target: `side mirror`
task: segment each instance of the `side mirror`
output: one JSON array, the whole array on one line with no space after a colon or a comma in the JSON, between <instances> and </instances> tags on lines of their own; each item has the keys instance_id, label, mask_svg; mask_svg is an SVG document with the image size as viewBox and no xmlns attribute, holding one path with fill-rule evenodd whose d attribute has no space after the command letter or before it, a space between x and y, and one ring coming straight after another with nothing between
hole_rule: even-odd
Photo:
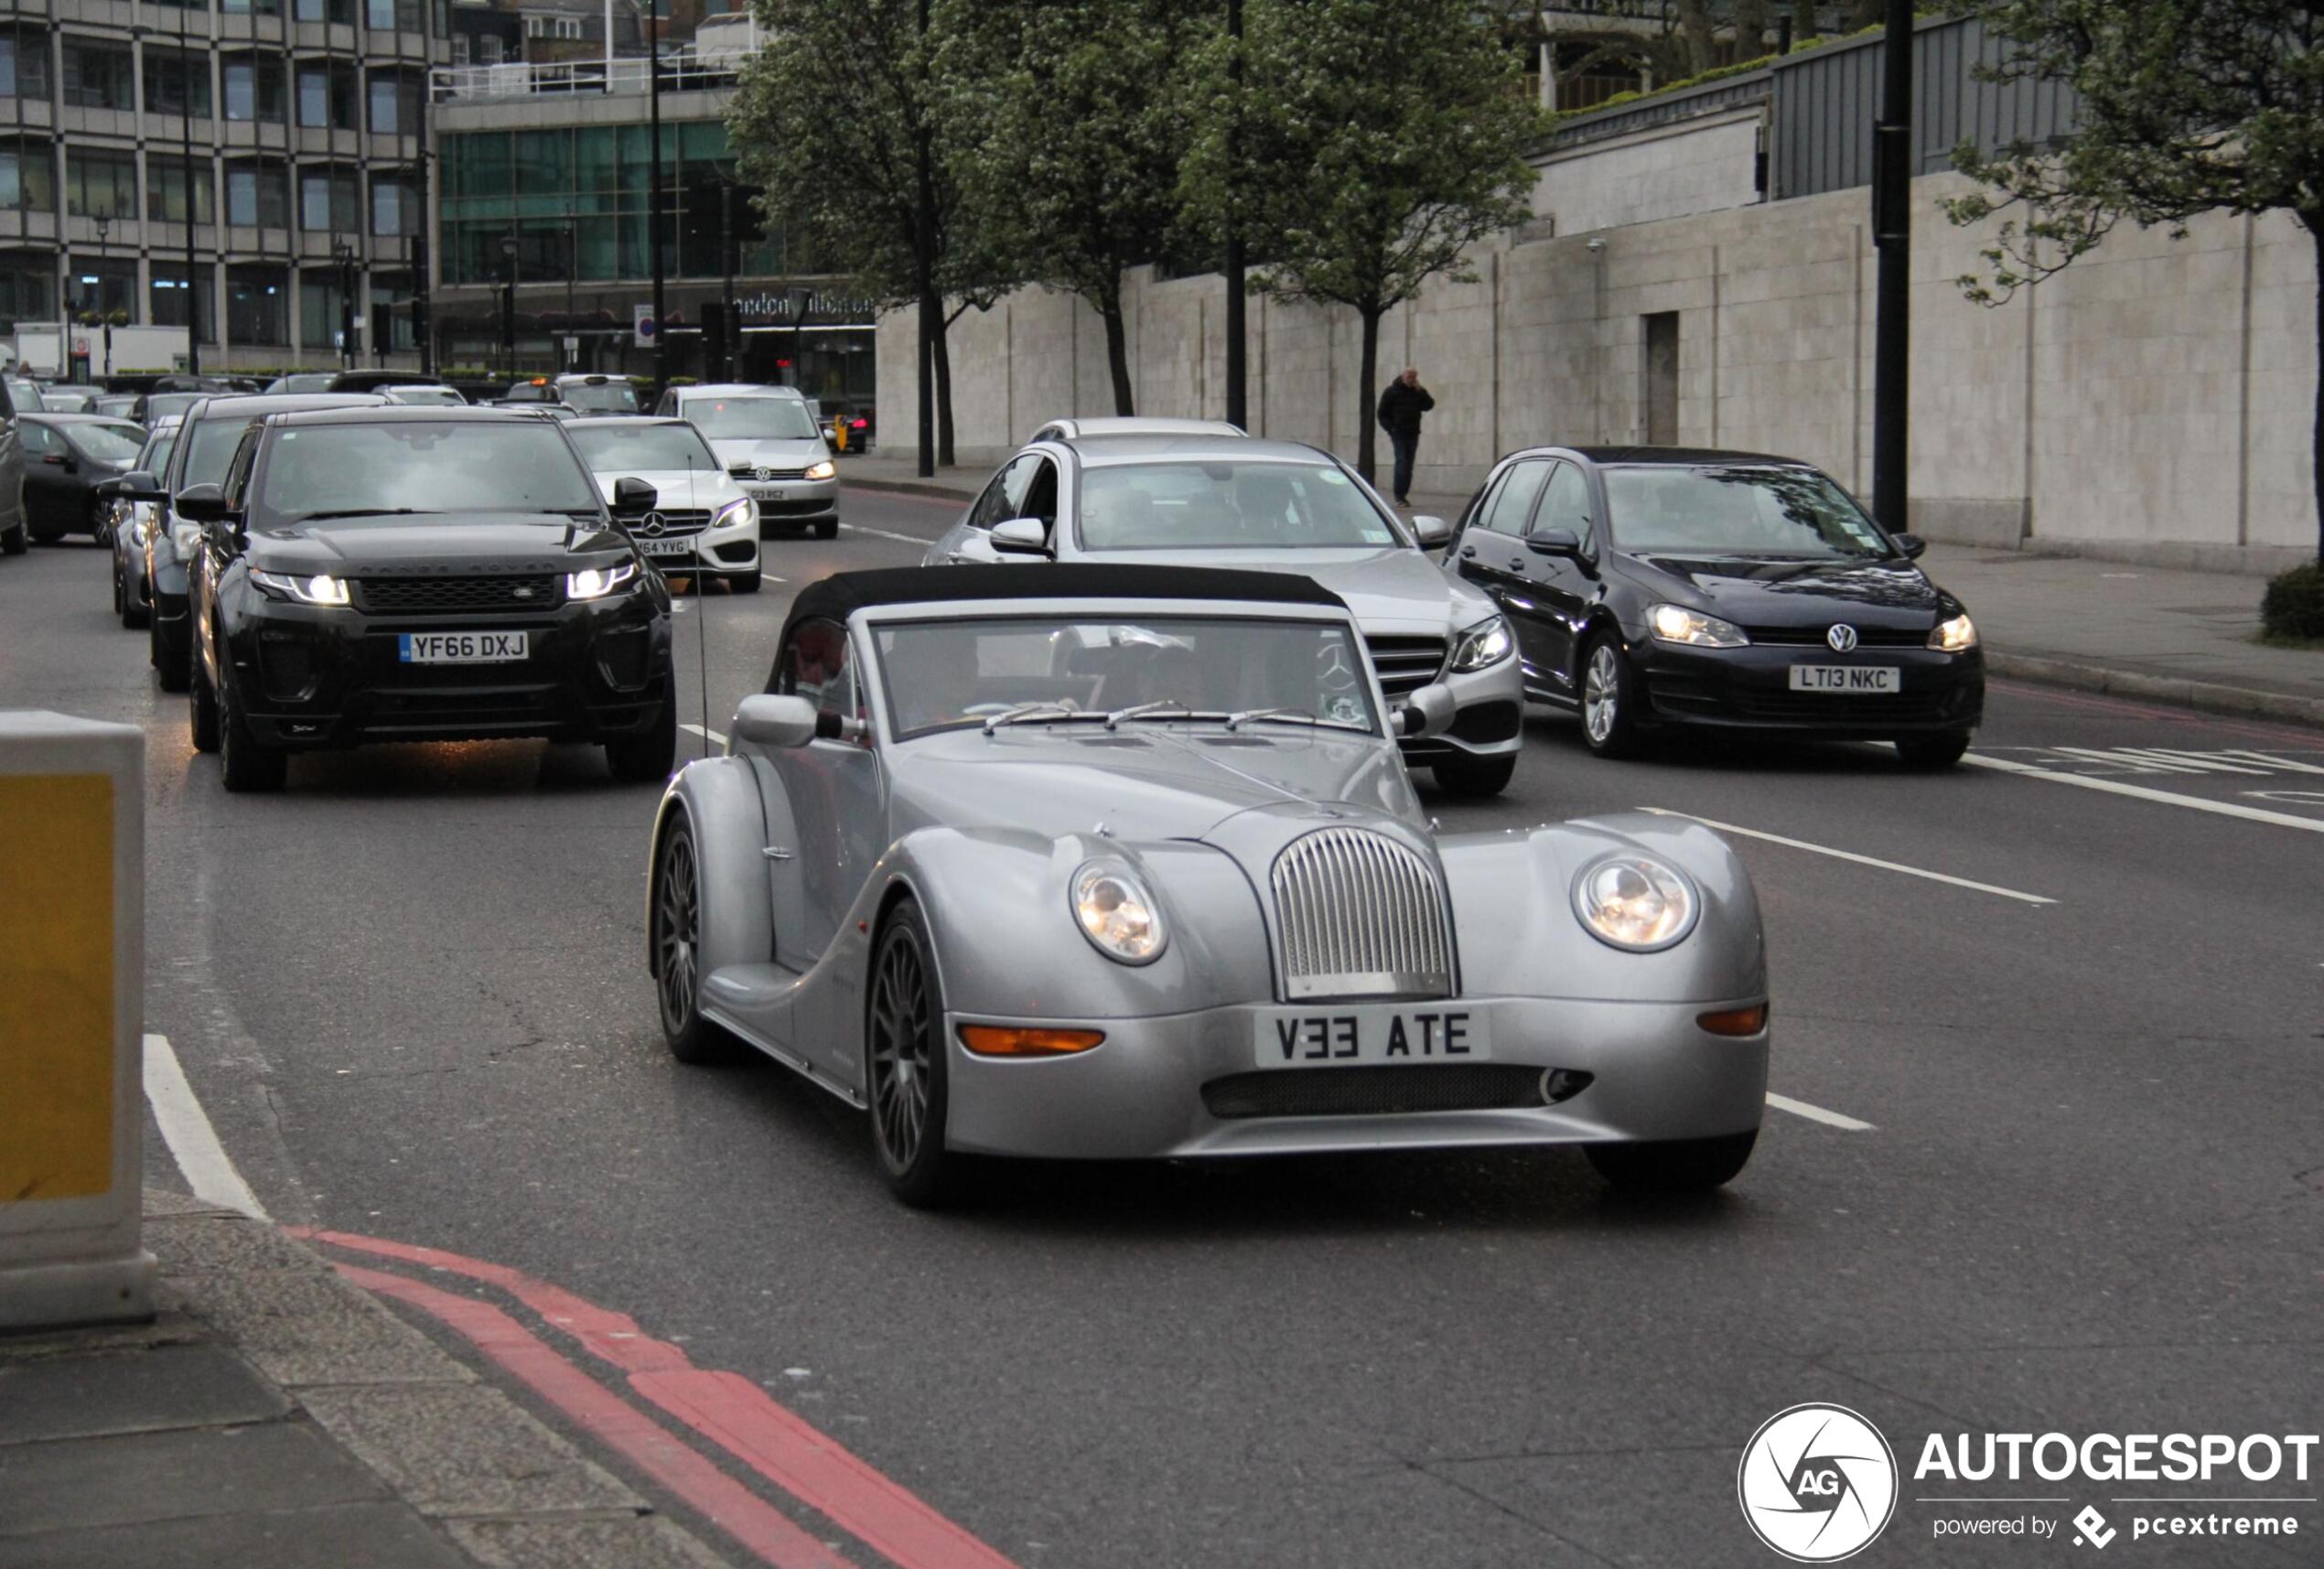
<instances>
[{"instance_id":1,"label":"side mirror","mask_svg":"<svg viewBox=\"0 0 2324 1569\"><path fill-rule=\"evenodd\" d=\"M1576 557L1582 553L1578 536L1571 530L1561 528L1542 529L1528 536L1526 540L1527 548L1536 554L1551 557Z\"/></svg>"},{"instance_id":2,"label":"side mirror","mask_svg":"<svg viewBox=\"0 0 2324 1569\"><path fill-rule=\"evenodd\" d=\"M1904 557L1909 560L1916 559L1922 555L1927 547L1926 542L1916 534L1907 532L1894 535L1894 542Z\"/></svg>"},{"instance_id":3,"label":"side mirror","mask_svg":"<svg viewBox=\"0 0 2324 1569\"><path fill-rule=\"evenodd\" d=\"M147 471L131 470L91 488L99 497L128 500L162 501L167 500L155 475Z\"/></svg>"},{"instance_id":4,"label":"side mirror","mask_svg":"<svg viewBox=\"0 0 2324 1569\"><path fill-rule=\"evenodd\" d=\"M745 697L735 711L728 731L735 740L778 749L802 747L817 737L819 713L812 699L796 695L757 694Z\"/></svg>"},{"instance_id":5,"label":"side mirror","mask_svg":"<svg viewBox=\"0 0 2324 1569\"><path fill-rule=\"evenodd\" d=\"M654 486L640 478L625 477L617 479L614 484L611 511L616 518L626 520L640 517L655 509L659 495Z\"/></svg>"},{"instance_id":6,"label":"side mirror","mask_svg":"<svg viewBox=\"0 0 2324 1569\"><path fill-rule=\"evenodd\" d=\"M70 467L70 460L64 454L51 453L43 456L41 461L44 465Z\"/></svg>"},{"instance_id":7,"label":"side mirror","mask_svg":"<svg viewBox=\"0 0 2324 1569\"><path fill-rule=\"evenodd\" d=\"M996 553L1054 559L1054 553L1049 544L1049 529L1040 520L1032 518L1014 518L994 524L989 535L992 547Z\"/></svg>"},{"instance_id":8,"label":"side mirror","mask_svg":"<svg viewBox=\"0 0 2324 1569\"><path fill-rule=\"evenodd\" d=\"M1456 704L1451 690L1440 683L1432 683L1411 692L1404 704L1396 713L1398 734L1405 737L1426 737L1441 734L1452 725L1456 712Z\"/></svg>"},{"instance_id":9,"label":"side mirror","mask_svg":"<svg viewBox=\"0 0 2324 1569\"><path fill-rule=\"evenodd\" d=\"M1432 515L1415 515L1409 520L1421 549L1425 551L1432 551L1443 548L1450 542L1453 532L1451 525L1443 518Z\"/></svg>"},{"instance_id":10,"label":"side mirror","mask_svg":"<svg viewBox=\"0 0 2324 1569\"><path fill-rule=\"evenodd\" d=\"M171 505L176 517L206 525L228 521L231 516L221 487L212 482L189 487L178 492Z\"/></svg>"}]
</instances>

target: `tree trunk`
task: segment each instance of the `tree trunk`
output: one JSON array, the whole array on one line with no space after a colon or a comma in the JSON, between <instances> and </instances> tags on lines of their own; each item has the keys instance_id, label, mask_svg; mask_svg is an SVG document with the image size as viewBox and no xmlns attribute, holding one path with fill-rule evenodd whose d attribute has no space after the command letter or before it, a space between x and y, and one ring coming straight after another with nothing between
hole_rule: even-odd
<instances>
[{"instance_id":1,"label":"tree trunk","mask_svg":"<svg viewBox=\"0 0 2324 1569\"><path fill-rule=\"evenodd\" d=\"M1359 307L1361 326L1359 368L1359 434L1356 468L1366 483L1374 483L1378 396L1376 387L1379 323L1383 311L1377 307Z\"/></svg>"},{"instance_id":2,"label":"tree trunk","mask_svg":"<svg viewBox=\"0 0 2324 1569\"><path fill-rule=\"evenodd\" d=\"M1697 75L1717 65L1716 48L1716 30L1707 0L1677 0L1682 37L1688 58L1687 76Z\"/></svg>"},{"instance_id":3,"label":"tree trunk","mask_svg":"<svg viewBox=\"0 0 2324 1569\"><path fill-rule=\"evenodd\" d=\"M1795 46L1820 35L1817 0L1793 0L1793 41Z\"/></svg>"},{"instance_id":4,"label":"tree trunk","mask_svg":"<svg viewBox=\"0 0 2324 1569\"><path fill-rule=\"evenodd\" d=\"M1125 325L1119 287L1106 290L1103 298L1095 302L1104 327L1107 350L1116 415L1128 416L1135 414L1134 396L1129 366Z\"/></svg>"},{"instance_id":5,"label":"tree trunk","mask_svg":"<svg viewBox=\"0 0 2324 1569\"><path fill-rule=\"evenodd\" d=\"M937 420L937 464L949 468L956 464L953 408L950 371L948 336L950 323L940 317L940 324L934 341L932 354Z\"/></svg>"}]
</instances>

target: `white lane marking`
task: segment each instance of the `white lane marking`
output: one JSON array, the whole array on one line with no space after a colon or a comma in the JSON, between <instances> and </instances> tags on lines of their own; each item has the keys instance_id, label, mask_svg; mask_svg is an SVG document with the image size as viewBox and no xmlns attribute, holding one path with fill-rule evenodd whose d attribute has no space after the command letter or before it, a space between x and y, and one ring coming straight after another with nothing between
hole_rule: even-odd
<instances>
[{"instance_id":1,"label":"white lane marking","mask_svg":"<svg viewBox=\"0 0 2324 1569\"><path fill-rule=\"evenodd\" d=\"M924 551L932 546L935 542L931 539L909 535L861 525L843 522L839 526L843 532L858 533L918 546Z\"/></svg>"},{"instance_id":2,"label":"white lane marking","mask_svg":"<svg viewBox=\"0 0 2324 1569\"><path fill-rule=\"evenodd\" d=\"M225 1152L211 1123L195 1094L166 1036L147 1033L144 1037L144 1089L164 1139L194 1196L204 1202L238 1210L261 1220L269 1217Z\"/></svg>"},{"instance_id":3,"label":"white lane marking","mask_svg":"<svg viewBox=\"0 0 2324 1569\"><path fill-rule=\"evenodd\" d=\"M1737 834L1861 865L2039 906L2056 904L2055 899L1912 866L1671 810L1642 806L1640 810L1653 815L1689 819L1726 833Z\"/></svg>"},{"instance_id":4,"label":"white lane marking","mask_svg":"<svg viewBox=\"0 0 2324 1569\"><path fill-rule=\"evenodd\" d=\"M1962 762L1972 766L2226 816L2324 833L2324 820L2306 818L2230 802L2187 796L2112 779L2050 770L2025 764L1971 753Z\"/></svg>"},{"instance_id":5,"label":"white lane marking","mask_svg":"<svg viewBox=\"0 0 2324 1569\"><path fill-rule=\"evenodd\" d=\"M1852 1132L1875 1131L1875 1125L1846 1115L1770 1091L1765 1097L1767 1105L1806 1119Z\"/></svg>"},{"instance_id":6,"label":"white lane marking","mask_svg":"<svg viewBox=\"0 0 2324 1569\"><path fill-rule=\"evenodd\" d=\"M717 745L726 745L727 737L723 733L709 729L703 725L691 723L681 723L679 728L704 737Z\"/></svg>"}]
</instances>

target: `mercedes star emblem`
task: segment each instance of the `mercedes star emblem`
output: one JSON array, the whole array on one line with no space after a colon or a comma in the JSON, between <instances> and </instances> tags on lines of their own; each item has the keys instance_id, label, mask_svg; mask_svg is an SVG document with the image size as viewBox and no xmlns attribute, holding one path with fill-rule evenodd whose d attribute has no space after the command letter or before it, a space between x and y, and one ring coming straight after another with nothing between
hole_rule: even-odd
<instances>
[{"instance_id":1,"label":"mercedes star emblem","mask_svg":"<svg viewBox=\"0 0 2324 1569\"><path fill-rule=\"evenodd\" d=\"M640 532L648 537L659 537L663 533L666 526L664 517L658 511L646 513L640 526ZM1835 642L1834 647L1842 646Z\"/></svg>"}]
</instances>

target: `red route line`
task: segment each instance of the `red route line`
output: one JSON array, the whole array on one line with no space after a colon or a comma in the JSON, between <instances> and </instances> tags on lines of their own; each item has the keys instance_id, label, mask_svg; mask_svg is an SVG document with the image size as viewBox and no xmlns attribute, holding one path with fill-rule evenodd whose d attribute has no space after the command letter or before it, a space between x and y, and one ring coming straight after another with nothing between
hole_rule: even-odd
<instances>
[{"instance_id":1,"label":"red route line","mask_svg":"<svg viewBox=\"0 0 2324 1569\"><path fill-rule=\"evenodd\" d=\"M335 1267L348 1280L370 1292L403 1300L442 1322L589 1433L681 1498L760 1559L781 1569L854 1569L785 1515L562 1357L500 1307L393 1274L339 1262Z\"/></svg>"},{"instance_id":2,"label":"red route line","mask_svg":"<svg viewBox=\"0 0 2324 1569\"><path fill-rule=\"evenodd\" d=\"M504 1289L601 1359L624 1370L636 1392L904 1569L1017 1569L1016 1564L737 1373L696 1369L682 1348L646 1334L632 1318L512 1269L436 1249L333 1231L295 1227L292 1233L316 1241L460 1274Z\"/></svg>"}]
</instances>

